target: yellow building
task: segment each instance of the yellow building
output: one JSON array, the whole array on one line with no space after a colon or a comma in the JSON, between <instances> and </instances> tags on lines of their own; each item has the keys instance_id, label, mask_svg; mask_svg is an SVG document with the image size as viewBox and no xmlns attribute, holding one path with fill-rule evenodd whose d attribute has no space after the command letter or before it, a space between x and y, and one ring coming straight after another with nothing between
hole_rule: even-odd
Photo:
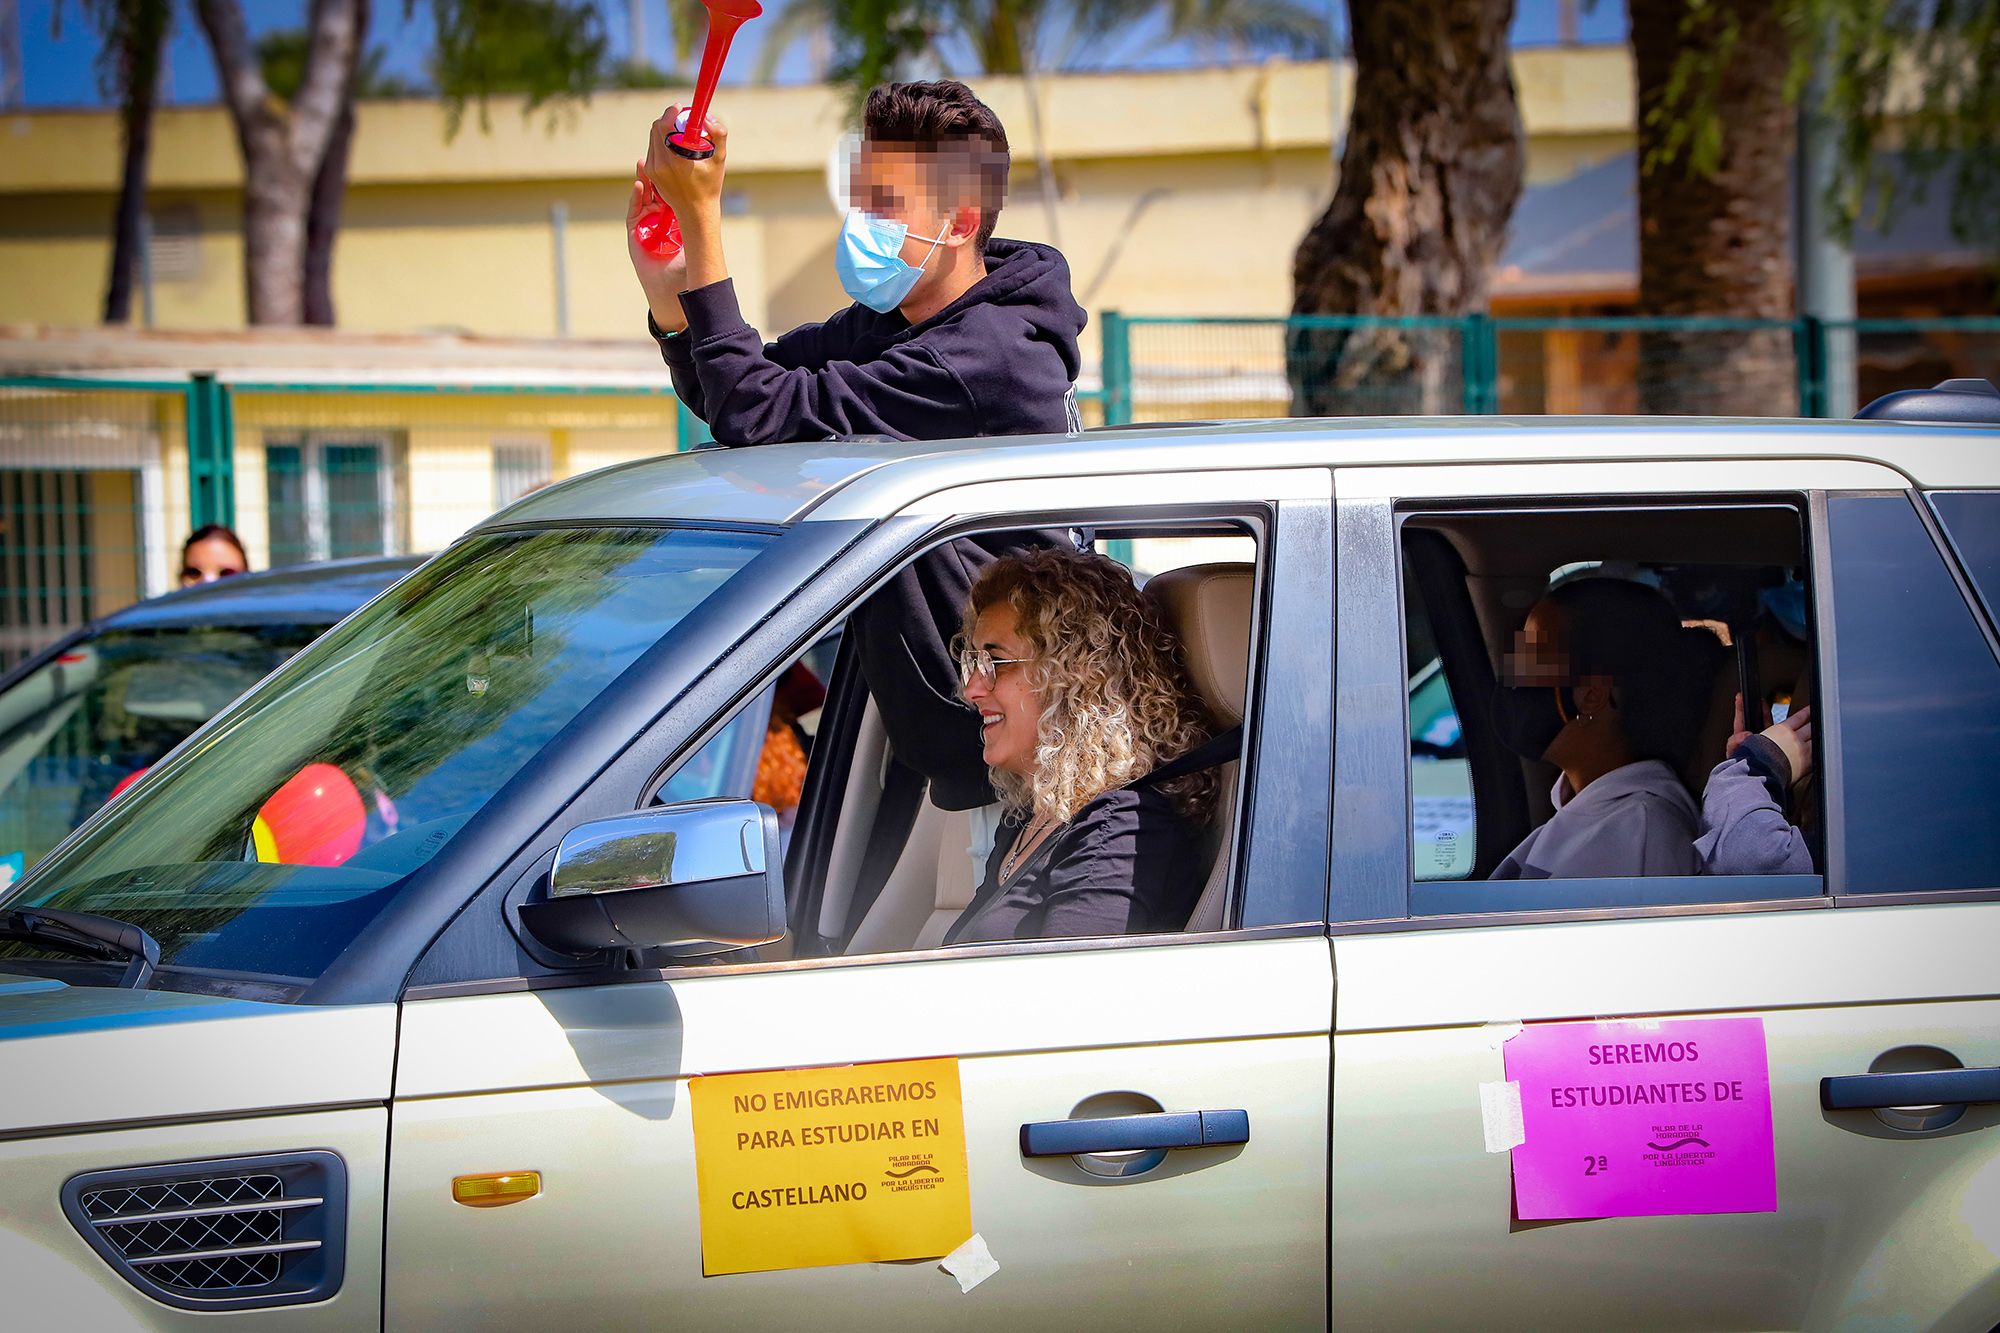
<instances>
[{"instance_id":1,"label":"yellow building","mask_svg":"<svg viewBox=\"0 0 2000 1333\"><path fill-rule=\"evenodd\" d=\"M675 92L605 92L576 107L527 118L518 99L498 99L448 140L441 106L418 100L362 104L333 278L340 331L243 331L241 167L227 113L217 106L166 109L158 116L149 203L152 332L97 330L120 161L117 117L104 110L0 114L0 349L0 434L0 585L25 597L0 598L0 661L84 617L173 585L180 540L190 527L187 376L210 372L232 387L234 516L254 567L341 554L437 550L524 487L688 443L626 261L623 230L629 175L651 122ZM1280 315L1289 307L1292 251L1333 188L1333 132L1346 118L1352 72L1325 62L1273 62L1197 70L1060 76L1039 85L1054 189L1041 188L1023 82L999 77L976 82L1009 129L1016 160L1003 234L1058 243L1068 256L1078 297L1090 313ZM826 315L844 303L833 268L837 219L827 179L845 124L841 94L827 87L730 88L717 103L732 128L724 242L746 316L769 332ZM1533 182L1559 179L1630 149L1633 85L1624 47L1526 51L1515 56ZM1220 347L1161 350L1251 386L1231 400L1283 392L1274 334L1240 371ZM85 393L17 377L81 372L127 384ZM1187 398L1162 397L1163 411L1214 411L1215 392ZM1085 393L1098 385L1095 331L1085 333Z\"/></svg>"},{"instance_id":2,"label":"yellow building","mask_svg":"<svg viewBox=\"0 0 2000 1333\"><path fill-rule=\"evenodd\" d=\"M977 87L1009 128L1015 151L1014 193L1000 228L1007 235L1061 243L1086 309L1165 314L1279 314L1288 308L1291 252L1332 189L1332 133L1346 118L1351 72L1322 62L1275 62L1194 70L1057 76L1041 80L1041 115L1058 190L1051 210L1037 182L1024 86L1014 78L978 79ZM342 329L378 333L465 331L487 336L639 337L642 316L624 253L623 215L631 167L670 92L611 92L555 114L524 118L519 99L499 99L447 141L442 107L427 100L362 104L335 270L335 301ZM763 328L786 327L844 305L832 268L836 220L827 187L828 162L845 124L837 90L812 86L725 88L716 107L731 125L727 250L746 314ZM0 323L86 327L98 317L119 162L117 118L104 110L0 115ZM155 326L171 330L241 328L240 163L227 116L219 106L163 110L158 119L151 189ZM1624 47L1529 50L1515 56L1533 182L1560 179L1632 146L1631 63Z\"/></svg>"}]
</instances>

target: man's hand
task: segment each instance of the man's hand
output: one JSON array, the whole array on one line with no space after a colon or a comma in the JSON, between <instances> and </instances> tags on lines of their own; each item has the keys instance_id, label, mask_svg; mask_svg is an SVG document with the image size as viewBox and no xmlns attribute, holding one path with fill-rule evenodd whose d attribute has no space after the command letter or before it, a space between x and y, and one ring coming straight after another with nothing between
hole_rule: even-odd
<instances>
[{"instance_id":1,"label":"man's hand","mask_svg":"<svg viewBox=\"0 0 2000 1333\"><path fill-rule=\"evenodd\" d=\"M652 188L648 180L644 163L637 163L628 207L626 229L628 255L646 298L655 324L665 334L685 331L687 321L679 300L679 293L687 289L687 261L685 251L678 252L669 259L664 259L643 248L633 234L633 227L652 202Z\"/></svg>"},{"instance_id":2,"label":"man's hand","mask_svg":"<svg viewBox=\"0 0 2000 1333\"><path fill-rule=\"evenodd\" d=\"M1810 772L1812 765L1812 726L1810 705L1793 711L1782 721L1766 729L1762 734L1778 746L1785 756L1790 766L1794 783L1801 780Z\"/></svg>"},{"instance_id":3,"label":"man's hand","mask_svg":"<svg viewBox=\"0 0 2000 1333\"><path fill-rule=\"evenodd\" d=\"M1801 780L1810 772L1812 765L1812 739L1813 733L1810 705L1793 710L1784 720L1763 730L1761 734L1777 746L1789 765L1793 782ZM1742 695L1738 693L1735 700L1732 734L1724 752L1732 755L1739 744L1752 734L1746 729Z\"/></svg>"},{"instance_id":4,"label":"man's hand","mask_svg":"<svg viewBox=\"0 0 2000 1333\"><path fill-rule=\"evenodd\" d=\"M678 121L680 109L671 105L652 127L642 173L675 212L683 236L685 276L681 290L692 290L718 283L729 276L721 242L720 201L727 147L727 129L712 113L707 117L705 131L715 150L708 159L690 160L676 152L666 140Z\"/></svg>"},{"instance_id":5,"label":"man's hand","mask_svg":"<svg viewBox=\"0 0 2000 1333\"><path fill-rule=\"evenodd\" d=\"M727 148L727 129L712 112L706 119L705 134L715 147L712 156L694 161L673 150L666 138L675 128L682 108L671 106L653 123L649 140L644 175L679 217L684 231L692 224L719 217Z\"/></svg>"}]
</instances>

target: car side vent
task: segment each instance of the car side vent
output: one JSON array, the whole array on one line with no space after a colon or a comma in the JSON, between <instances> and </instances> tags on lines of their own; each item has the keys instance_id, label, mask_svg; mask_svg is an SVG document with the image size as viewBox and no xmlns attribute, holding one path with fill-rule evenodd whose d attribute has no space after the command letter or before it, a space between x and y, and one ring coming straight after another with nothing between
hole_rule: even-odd
<instances>
[{"instance_id":1,"label":"car side vent","mask_svg":"<svg viewBox=\"0 0 2000 1333\"><path fill-rule=\"evenodd\" d=\"M128 1281L152 1298L186 1310L227 1310L285 1305L326 1299L338 1289L343 1271L346 1193L343 1160L332 1152L314 1151L270 1156L99 1171L72 1177L62 1188L64 1213L88 1243Z\"/></svg>"}]
</instances>

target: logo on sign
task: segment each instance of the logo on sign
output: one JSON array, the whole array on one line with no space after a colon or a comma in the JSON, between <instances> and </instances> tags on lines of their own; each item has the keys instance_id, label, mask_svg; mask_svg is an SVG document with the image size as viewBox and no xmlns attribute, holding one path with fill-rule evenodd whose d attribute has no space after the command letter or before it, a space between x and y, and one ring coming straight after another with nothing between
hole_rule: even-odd
<instances>
[{"instance_id":1,"label":"logo on sign","mask_svg":"<svg viewBox=\"0 0 2000 1333\"><path fill-rule=\"evenodd\" d=\"M891 1155L884 1170L884 1184L893 1192L931 1189L943 1174L932 1161L932 1154L925 1152Z\"/></svg>"}]
</instances>

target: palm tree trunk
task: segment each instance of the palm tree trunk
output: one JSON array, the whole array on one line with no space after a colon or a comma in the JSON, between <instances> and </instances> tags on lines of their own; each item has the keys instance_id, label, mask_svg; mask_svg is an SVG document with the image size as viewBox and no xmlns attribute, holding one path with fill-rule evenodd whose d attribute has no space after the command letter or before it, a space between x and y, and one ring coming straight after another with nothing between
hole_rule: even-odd
<instances>
[{"instance_id":1,"label":"palm tree trunk","mask_svg":"<svg viewBox=\"0 0 2000 1333\"><path fill-rule=\"evenodd\" d=\"M1690 0L1628 0L1639 107L1638 144L1642 162L1650 162L1687 108L1663 105L1677 66L1717 70L1714 110L1721 124L1720 152L1711 176L1689 170L1685 154L1642 171L1639 184L1639 314L1654 316L1722 316L1765 319L1789 318L1792 302L1788 159L1794 141L1792 115L1783 94L1791 50L1776 6L1769 0L1707 0L1708 21L1690 24ZM1643 411L1670 414L1768 415L1796 410L1796 378L1790 338L1782 330L1647 334L1641 341L1639 388Z\"/></svg>"},{"instance_id":2,"label":"palm tree trunk","mask_svg":"<svg viewBox=\"0 0 2000 1333\"><path fill-rule=\"evenodd\" d=\"M120 189L114 220L113 245L103 310L103 323L120 325L130 320L134 270L138 264L146 202L153 126L166 33L171 16L171 0L136 0L113 26L112 39L122 43L117 55L123 149Z\"/></svg>"},{"instance_id":3,"label":"palm tree trunk","mask_svg":"<svg viewBox=\"0 0 2000 1333\"><path fill-rule=\"evenodd\" d=\"M1507 52L1514 0L1349 0L1356 91L1333 200L1302 240L1294 259L1294 314L1458 315L1481 310L1522 180L1525 144ZM1295 415L1444 411L1458 405L1458 350L1447 332L1415 329L1361 332L1293 329L1286 339Z\"/></svg>"},{"instance_id":4,"label":"palm tree trunk","mask_svg":"<svg viewBox=\"0 0 2000 1333\"><path fill-rule=\"evenodd\" d=\"M314 326L331 327L337 322L331 291L331 278L334 244L338 232L346 185L355 116L352 105L343 110L312 188L307 217L304 280L304 323Z\"/></svg>"},{"instance_id":5,"label":"palm tree trunk","mask_svg":"<svg viewBox=\"0 0 2000 1333\"><path fill-rule=\"evenodd\" d=\"M313 184L308 210L304 267L304 323L315 326L332 327L337 321L331 291L333 251L340 224L356 119L355 102L370 16L370 0L355 0L357 37L353 44L341 109ZM631 0L634 13L639 13L638 0Z\"/></svg>"},{"instance_id":6,"label":"palm tree trunk","mask_svg":"<svg viewBox=\"0 0 2000 1333\"><path fill-rule=\"evenodd\" d=\"M252 50L239 0L195 0L196 12L215 58L224 100L232 116L244 168L244 236L247 315L252 325L297 325L306 317L305 291L307 216L316 180L337 122L351 101L352 75L366 10L360 0L312 0L308 15L308 46L301 88L291 104L273 95L265 83Z\"/></svg>"}]
</instances>

